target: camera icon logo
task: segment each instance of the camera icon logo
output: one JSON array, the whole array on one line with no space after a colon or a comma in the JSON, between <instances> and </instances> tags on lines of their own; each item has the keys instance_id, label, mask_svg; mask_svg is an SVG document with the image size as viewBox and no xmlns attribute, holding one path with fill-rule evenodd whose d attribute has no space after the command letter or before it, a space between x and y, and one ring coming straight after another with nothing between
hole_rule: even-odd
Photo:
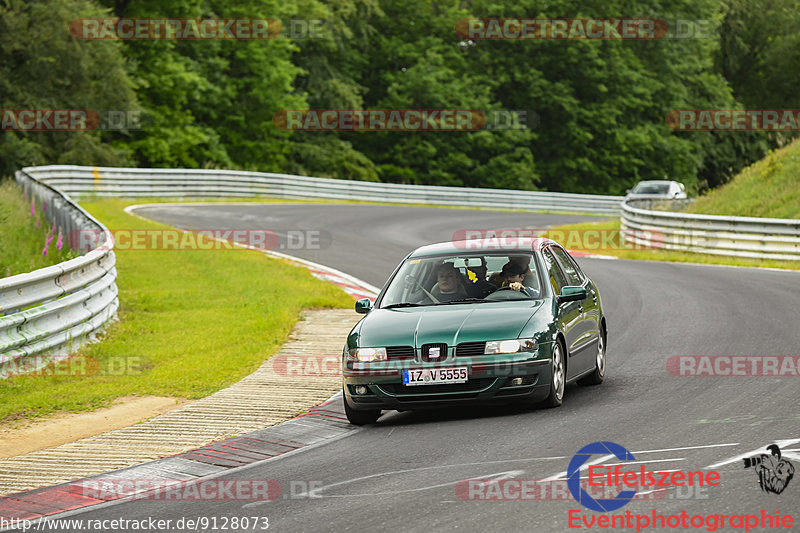
<instances>
[{"instance_id":1,"label":"camera icon logo","mask_svg":"<svg viewBox=\"0 0 800 533\"><path fill-rule=\"evenodd\" d=\"M770 455L764 454L743 459L744 463L744 468L753 468L757 474L762 491L780 494L784 491L793 477L795 470L794 466L787 460L782 458L782 454L778 445L772 444L765 448L771 452Z\"/></svg>"}]
</instances>

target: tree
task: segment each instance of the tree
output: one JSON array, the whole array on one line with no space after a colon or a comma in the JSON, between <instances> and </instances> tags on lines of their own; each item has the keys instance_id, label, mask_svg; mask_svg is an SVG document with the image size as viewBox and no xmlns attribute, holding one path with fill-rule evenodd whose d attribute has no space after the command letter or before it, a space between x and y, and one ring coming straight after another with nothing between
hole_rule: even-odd
<instances>
[{"instance_id":1,"label":"tree","mask_svg":"<svg viewBox=\"0 0 800 533\"><path fill-rule=\"evenodd\" d=\"M68 31L69 23L76 18L106 16L106 12L88 0L7 0L0 12L0 108L5 110L24 109L82 109L98 111L117 110L129 111L138 109L133 84L126 72L121 47L115 42L77 42ZM0 175L9 174L24 166L49 164L126 165L131 163L129 151L113 146L112 133L101 131L73 132L34 132L4 131L0 136Z\"/></svg>"}]
</instances>

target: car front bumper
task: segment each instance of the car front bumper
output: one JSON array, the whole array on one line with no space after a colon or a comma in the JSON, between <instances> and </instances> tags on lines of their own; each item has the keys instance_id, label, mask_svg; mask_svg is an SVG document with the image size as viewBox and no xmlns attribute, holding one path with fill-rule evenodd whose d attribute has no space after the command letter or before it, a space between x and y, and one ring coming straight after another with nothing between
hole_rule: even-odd
<instances>
[{"instance_id":1,"label":"car front bumper","mask_svg":"<svg viewBox=\"0 0 800 533\"><path fill-rule=\"evenodd\" d=\"M344 396L350 408L358 410L376 409L401 410L436 408L469 404L484 404L522 402L534 402L545 399L549 395L552 367L550 357L505 362L464 364L462 360L454 360L451 364L443 363L443 367L469 366L469 375L467 383L454 384L406 386L402 381L402 370L395 370L381 375L344 369ZM368 390L368 394L356 394L356 385L365 385ZM513 378L522 378L523 384L519 385L510 384ZM427 368L421 364L406 369Z\"/></svg>"}]
</instances>

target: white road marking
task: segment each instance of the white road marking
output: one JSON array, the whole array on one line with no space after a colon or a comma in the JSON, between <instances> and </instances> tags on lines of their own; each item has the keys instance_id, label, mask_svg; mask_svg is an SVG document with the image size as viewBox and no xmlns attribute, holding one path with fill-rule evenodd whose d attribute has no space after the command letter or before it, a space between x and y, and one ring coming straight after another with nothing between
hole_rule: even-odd
<instances>
[{"instance_id":1,"label":"white road marking","mask_svg":"<svg viewBox=\"0 0 800 533\"><path fill-rule=\"evenodd\" d=\"M512 471L503 472L496 474L490 474L490 476L495 476L485 480L486 483L494 482L503 480L508 479L512 479L520 475L524 474L525 470L510 470ZM481 476L471 479L480 479L482 480L489 476Z\"/></svg>"},{"instance_id":2,"label":"white road marking","mask_svg":"<svg viewBox=\"0 0 800 533\"><path fill-rule=\"evenodd\" d=\"M326 497L329 498L344 498L355 497L378 496L399 494L403 493L416 492L454 485L463 480L454 481L428 486L390 491L378 492L373 492L357 494L321 495L317 493L326 488L314 489L311 497L318 498ZM489 474L490 478L485 480L486 483L501 481L507 479L512 479L524 473L524 470L513 470L505 472L500 472L493 474ZM469 478L484 480L485 475L481 477Z\"/></svg>"},{"instance_id":3,"label":"white road marking","mask_svg":"<svg viewBox=\"0 0 800 533\"><path fill-rule=\"evenodd\" d=\"M638 461L634 461L615 463L609 463L605 466L627 465L640 464L677 461L682 461L687 459L685 458L668 458L666 459L646 460Z\"/></svg>"},{"instance_id":4,"label":"white road marking","mask_svg":"<svg viewBox=\"0 0 800 533\"><path fill-rule=\"evenodd\" d=\"M388 476L412 472L468 466L479 466L491 464L517 462L558 460L567 459L564 455L551 457L512 459L478 462L443 465L439 465L394 471L378 473L333 483L322 487L315 488L312 492L317 493L334 487L383 476ZM482 479L491 476L510 476L517 475L525 470L511 470L487 475L474 478L475 479ZM444 484L400 491L397 492L407 492L410 490L424 490L436 487L451 485L459 481ZM495 479L505 479L505 477L498 477ZM389 492L380 494L391 494Z\"/></svg>"},{"instance_id":5,"label":"white road marking","mask_svg":"<svg viewBox=\"0 0 800 533\"><path fill-rule=\"evenodd\" d=\"M361 493L353 494L340 494L328 495L320 494L320 492L335 486L370 478L376 476L374 475L341 482L313 489L307 493L299 494L300 497L307 497L312 499L323 498L344 498L395 495L405 493L416 492L455 485L462 481L461 479L433 485L389 491ZM525 470L511 470L473 478L483 480L488 483L514 478L525 473ZM270 503L270 501L259 501L242 505L242 508L251 508ZM408 472L422 469L413 469L399 472ZM391 474L391 473L378 474L378 475Z\"/></svg>"},{"instance_id":6,"label":"white road marking","mask_svg":"<svg viewBox=\"0 0 800 533\"><path fill-rule=\"evenodd\" d=\"M581 466L579 470L582 471L587 470L590 466L602 463L616 457L615 455L611 454L602 456L595 460L585 463ZM546 482L548 481L565 480L566 478L567 471L564 471L557 474L551 476L542 480L542 481Z\"/></svg>"},{"instance_id":7,"label":"white road marking","mask_svg":"<svg viewBox=\"0 0 800 533\"><path fill-rule=\"evenodd\" d=\"M637 495L645 495L658 492L665 492L670 489L666 488L657 488L659 489L655 489L647 491L639 491L638 490Z\"/></svg>"},{"instance_id":8,"label":"white road marking","mask_svg":"<svg viewBox=\"0 0 800 533\"><path fill-rule=\"evenodd\" d=\"M319 490L323 490L324 488L312 490L313 495L311 497L343 498L358 497L392 495L404 493L416 492L449 486L458 484L461 480L454 481L428 486L390 491L378 492L373 492L357 494L321 495L317 494ZM505 472L500 472L488 475L492 478L483 481L487 483L501 481L507 479L512 479L524 473L524 470L513 470ZM477 477L469 479L484 479L484 477Z\"/></svg>"},{"instance_id":9,"label":"white road marking","mask_svg":"<svg viewBox=\"0 0 800 533\"><path fill-rule=\"evenodd\" d=\"M786 439L784 440L779 440L768 442L762 446L754 450L734 456L714 464L705 467L705 469L715 469L722 466L743 460L745 458L751 457L755 455L759 455L767 452L765 447L773 443L776 444L781 448L785 446L790 446L800 441L800 439Z\"/></svg>"},{"instance_id":10,"label":"white road marking","mask_svg":"<svg viewBox=\"0 0 800 533\"><path fill-rule=\"evenodd\" d=\"M710 448L732 446L738 446L740 443L727 443L723 444L701 445L695 446L681 447L650 450L632 451L632 454L648 453L652 453L672 451L679 451L697 449Z\"/></svg>"},{"instance_id":11,"label":"white road marking","mask_svg":"<svg viewBox=\"0 0 800 533\"><path fill-rule=\"evenodd\" d=\"M654 453L676 451L681 451L699 449L736 446L740 443L723 443L721 444L702 445L681 447L648 450L632 451L632 454ZM582 471L587 470L589 466L602 463L617 456L611 455L603 456L599 459L591 462L586 463L579 469ZM564 471L542 480L547 481L566 480L567 471ZM685 458L678 458L674 459L670 459L646 461L635 461L620 463L613 463L613 465L620 464L630 464L662 461L685 460Z\"/></svg>"}]
</instances>

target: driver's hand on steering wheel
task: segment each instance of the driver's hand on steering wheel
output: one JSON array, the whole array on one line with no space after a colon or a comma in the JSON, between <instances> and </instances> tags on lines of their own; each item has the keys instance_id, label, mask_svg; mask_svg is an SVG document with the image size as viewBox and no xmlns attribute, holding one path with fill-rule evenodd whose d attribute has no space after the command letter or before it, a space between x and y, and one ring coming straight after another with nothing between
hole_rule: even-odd
<instances>
[{"instance_id":1,"label":"driver's hand on steering wheel","mask_svg":"<svg viewBox=\"0 0 800 533\"><path fill-rule=\"evenodd\" d=\"M517 291L521 291L523 286L522 283L518 282L512 282L508 284L508 287L512 290Z\"/></svg>"}]
</instances>

